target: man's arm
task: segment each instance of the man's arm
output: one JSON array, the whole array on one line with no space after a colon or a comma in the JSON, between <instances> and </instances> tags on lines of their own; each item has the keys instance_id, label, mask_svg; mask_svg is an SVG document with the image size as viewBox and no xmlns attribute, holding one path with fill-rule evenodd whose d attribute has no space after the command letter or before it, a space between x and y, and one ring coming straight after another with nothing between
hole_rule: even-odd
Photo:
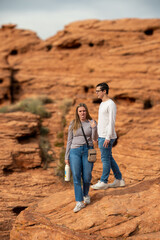
<instances>
[{"instance_id":1,"label":"man's arm","mask_svg":"<svg viewBox=\"0 0 160 240\"><path fill-rule=\"evenodd\" d=\"M114 131L115 126L116 114L116 106L114 102L108 106L109 122L107 131L107 135L103 145L103 147L107 148L109 144L112 134Z\"/></svg>"}]
</instances>

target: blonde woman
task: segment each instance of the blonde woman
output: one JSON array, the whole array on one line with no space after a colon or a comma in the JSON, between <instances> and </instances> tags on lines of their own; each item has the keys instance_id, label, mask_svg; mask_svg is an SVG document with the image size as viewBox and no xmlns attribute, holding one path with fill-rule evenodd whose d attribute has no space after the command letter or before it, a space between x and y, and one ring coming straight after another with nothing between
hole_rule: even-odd
<instances>
[{"instance_id":1,"label":"blonde woman","mask_svg":"<svg viewBox=\"0 0 160 240\"><path fill-rule=\"evenodd\" d=\"M76 213L86 206L85 205L90 203L89 189L92 176L93 163L89 162L88 161L88 149L93 147L93 141L97 141L97 126L96 122L92 119L90 115L87 107L84 103L80 103L76 108L75 119L70 123L68 131L68 137L65 158L65 163L70 165L73 177L75 197L76 202L77 202L75 207L73 211ZM89 147L87 145L82 130L82 126L89 144ZM83 186L81 186L81 179L82 177Z\"/></svg>"}]
</instances>

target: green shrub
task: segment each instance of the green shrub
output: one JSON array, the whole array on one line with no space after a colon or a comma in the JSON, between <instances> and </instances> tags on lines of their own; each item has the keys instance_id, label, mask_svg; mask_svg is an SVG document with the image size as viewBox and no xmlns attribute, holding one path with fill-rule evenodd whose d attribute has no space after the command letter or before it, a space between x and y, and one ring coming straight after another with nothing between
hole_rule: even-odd
<instances>
[{"instance_id":1,"label":"green shrub","mask_svg":"<svg viewBox=\"0 0 160 240\"><path fill-rule=\"evenodd\" d=\"M51 113L46 110L44 106L44 105L49 99L47 101L47 98L40 97L38 98L31 98L25 99L15 104L10 105L5 107L2 107L0 110L0 112L6 113L7 112L18 112L16 111L30 112L34 114L38 115L42 118L47 118L51 117Z\"/></svg>"},{"instance_id":2,"label":"green shrub","mask_svg":"<svg viewBox=\"0 0 160 240\"><path fill-rule=\"evenodd\" d=\"M73 100L71 99L64 99L61 104L60 107L60 108L62 111L62 115L66 115L70 109L70 108L73 104Z\"/></svg>"},{"instance_id":3,"label":"green shrub","mask_svg":"<svg viewBox=\"0 0 160 240\"><path fill-rule=\"evenodd\" d=\"M39 98L42 102L44 104L49 104L54 102L54 101L46 96L40 96Z\"/></svg>"},{"instance_id":4,"label":"green shrub","mask_svg":"<svg viewBox=\"0 0 160 240\"><path fill-rule=\"evenodd\" d=\"M49 129L48 128L41 125L40 130L40 135L43 136L48 135L49 131Z\"/></svg>"},{"instance_id":5,"label":"green shrub","mask_svg":"<svg viewBox=\"0 0 160 240\"><path fill-rule=\"evenodd\" d=\"M6 113L7 111L7 106L3 106L5 107L0 108L0 113Z\"/></svg>"},{"instance_id":6,"label":"green shrub","mask_svg":"<svg viewBox=\"0 0 160 240\"><path fill-rule=\"evenodd\" d=\"M64 142L55 142L54 146L56 147L60 147L64 146Z\"/></svg>"},{"instance_id":7,"label":"green shrub","mask_svg":"<svg viewBox=\"0 0 160 240\"><path fill-rule=\"evenodd\" d=\"M73 100L71 99L65 99L61 102L60 106L59 106L62 112L61 123L62 131L57 134L57 138L60 139L60 138L63 139L63 132L64 128L66 125L66 120L65 116L69 111L71 107L73 104ZM64 140L63 142L58 141L54 143L56 147L61 147L60 158L59 156L59 161L58 165L56 169L56 175L64 178L65 164L65 157Z\"/></svg>"},{"instance_id":8,"label":"green shrub","mask_svg":"<svg viewBox=\"0 0 160 240\"><path fill-rule=\"evenodd\" d=\"M61 147L60 157L58 165L56 169L56 175L59 176L59 177L64 179L65 173L65 151L64 146L62 149ZM73 181L73 177L71 172L71 177L70 182L72 185Z\"/></svg>"},{"instance_id":9,"label":"green shrub","mask_svg":"<svg viewBox=\"0 0 160 240\"><path fill-rule=\"evenodd\" d=\"M60 139L62 138L62 140L64 135L63 132L62 131L57 134L57 138Z\"/></svg>"},{"instance_id":10,"label":"green shrub","mask_svg":"<svg viewBox=\"0 0 160 240\"><path fill-rule=\"evenodd\" d=\"M47 118L51 116L51 113L48 112L43 105L43 101L40 99L26 99L22 101L18 104L17 105L17 109L25 112L30 112L34 114L38 115L42 118Z\"/></svg>"},{"instance_id":11,"label":"green shrub","mask_svg":"<svg viewBox=\"0 0 160 240\"><path fill-rule=\"evenodd\" d=\"M73 104L73 100L71 99L65 99L61 102L60 106L59 106L62 112L61 123L62 130L61 132L57 134L57 138L63 138L63 132L64 128L66 125L66 120L65 116L68 112L70 109L70 108ZM62 142L59 141L55 142L55 144L56 147L61 147L60 158L59 163L56 170L56 174L59 176L64 178L65 161L65 156L64 141Z\"/></svg>"},{"instance_id":12,"label":"green shrub","mask_svg":"<svg viewBox=\"0 0 160 240\"><path fill-rule=\"evenodd\" d=\"M62 129L64 129L66 125L66 120L65 116L62 116L61 121Z\"/></svg>"},{"instance_id":13,"label":"green shrub","mask_svg":"<svg viewBox=\"0 0 160 240\"><path fill-rule=\"evenodd\" d=\"M64 179L65 164L65 150L63 146L61 149L59 161L56 171L56 175L63 178Z\"/></svg>"},{"instance_id":14,"label":"green shrub","mask_svg":"<svg viewBox=\"0 0 160 240\"><path fill-rule=\"evenodd\" d=\"M54 161L53 154L49 154L49 151L51 151L51 147L49 142L47 138L43 136L41 136L40 139L39 145L40 149L40 153L43 165L43 168L46 169L47 169L48 165L50 162Z\"/></svg>"}]
</instances>

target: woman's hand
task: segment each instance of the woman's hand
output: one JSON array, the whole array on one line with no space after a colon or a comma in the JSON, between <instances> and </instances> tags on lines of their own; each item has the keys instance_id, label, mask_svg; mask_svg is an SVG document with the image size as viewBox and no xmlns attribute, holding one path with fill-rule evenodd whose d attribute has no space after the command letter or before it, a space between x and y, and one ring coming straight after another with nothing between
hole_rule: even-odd
<instances>
[{"instance_id":1,"label":"woman's hand","mask_svg":"<svg viewBox=\"0 0 160 240\"><path fill-rule=\"evenodd\" d=\"M89 121L92 128L96 127L96 122L94 120L90 121L92 120L87 120Z\"/></svg>"},{"instance_id":2,"label":"woman's hand","mask_svg":"<svg viewBox=\"0 0 160 240\"><path fill-rule=\"evenodd\" d=\"M69 162L69 160L65 160L65 164L70 165Z\"/></svg>"}]
</instances>

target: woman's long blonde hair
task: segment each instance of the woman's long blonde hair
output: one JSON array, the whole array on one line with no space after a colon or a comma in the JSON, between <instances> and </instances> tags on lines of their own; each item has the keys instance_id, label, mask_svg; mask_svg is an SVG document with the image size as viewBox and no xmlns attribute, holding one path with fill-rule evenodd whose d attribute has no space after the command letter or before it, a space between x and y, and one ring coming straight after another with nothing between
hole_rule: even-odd
<instances>
[{"instance_id":1,"label":"woman's long blonde hair","mask_svg":"<svg viewBox=\"0 0 160 240\"><path fill-rule=\"evenodd\" d=\"M78 108L80 107L84 107L86 111L86 119L92 120L92 117L90 115L87 107L86 104L82 103L81 103L76 107L75 118L73 121L72 127L74 134L76 131L81 125L80 119L78 113Z\"/></svg>"}]
</instances>

